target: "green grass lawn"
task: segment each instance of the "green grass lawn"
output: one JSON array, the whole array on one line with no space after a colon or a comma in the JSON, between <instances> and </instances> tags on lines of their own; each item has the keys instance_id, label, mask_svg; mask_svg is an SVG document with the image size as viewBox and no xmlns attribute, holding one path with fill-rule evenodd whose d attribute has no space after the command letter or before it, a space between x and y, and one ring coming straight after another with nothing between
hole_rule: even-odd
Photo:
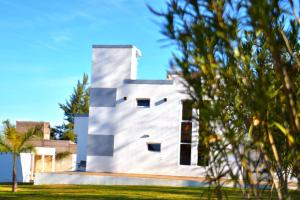
<instances>
[{"instance_id":1,"label":"green grass lawn","mask_svg":"<svg viewBox=\"0 0 300 200\"><path fill-rule=\"evenodd\" d=\"M39 199L56 200L62 199L71 200L75 200L80 199L84 200L95 199L173 199L207 199L208 189L204 188L175 187L163 187L141 186L103 186L81 185L45 185L41 186L29 185L19 185L19 191L16 193L12 193L10 185L0 185L0 199L20 199L41 200ZM227 193L229 199L242 199L241 192L235 189L225 189L225 193ZM293 193L293 199L300 199L300 193Z\"/></svg>"}]
</instances>

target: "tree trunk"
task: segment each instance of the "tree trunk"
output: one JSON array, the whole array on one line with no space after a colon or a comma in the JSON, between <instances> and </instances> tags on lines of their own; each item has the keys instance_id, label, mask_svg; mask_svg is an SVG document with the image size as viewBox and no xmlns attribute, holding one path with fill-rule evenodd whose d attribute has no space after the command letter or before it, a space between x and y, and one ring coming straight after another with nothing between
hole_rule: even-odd
<instances>
[{"instance_id":1,"label":"tree trunk","mask_svg":"<svg viewBox=\"0 0 300 200\"><path fill-rule=\"evenodd\" d=\"M12 182L12 192L17 192L17 178L16 163L16 155L17 154L13 153L13 167Z\"/></svg>"},{"instance_id":2,"label":"tree trunk","mask_svg":"<svg viewBox=\"0 0 300 200\"><path fill-rule=\"evenodd\" d=\"M222 193L222 189L220 185L220 183L218 183L218 185L216 189L217 189L217 196L218 200L222 200L223 198Z\"/></svg>"}]
</instances>

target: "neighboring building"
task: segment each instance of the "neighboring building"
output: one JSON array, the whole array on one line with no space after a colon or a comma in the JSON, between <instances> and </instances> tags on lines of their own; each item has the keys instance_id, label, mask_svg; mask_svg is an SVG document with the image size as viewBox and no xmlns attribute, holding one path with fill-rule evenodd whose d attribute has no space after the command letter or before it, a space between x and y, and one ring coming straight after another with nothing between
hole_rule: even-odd
<instances>
[{"instance_id":1,"label":"neighboring building","mask_svg":"<svg viewBox=\"0 0 300 200\"><path fill-rule=\"evenodd\" d=\"M86 163L86 171L104 172L148 174L185 176L203 176L205 171L205 166L199 166L203 159L202 151L198 152L198 125L192 119L192 109L188 100L189 96L180 78L174 74L168 74L167 80L137 80L137 61L141 54L137 48L131 45L93 45L93 52L89 115L80 115L75 117L75 132L78 136L78 163Z\"/></svg>"},{"instance_id":2,"label":"neighboring building","mask_svg":"<svg viewBox=\"0 0 300 200\"><path fill-rule=\"evenodd\" d=\"M76 167L76 144L71 141L63 140L50 140L50 123L46 122L39 122L17 121L16 126L17 131L22 132L26 132L27 130L36 126L41 126L43 133L43 137L29 141L35 148L35 152L29 153L21 153L19 158L17 161L17 178L19 182L29 182L33 180L35 172L75 171ZM2 153L0 156L0 166L5 166L0 172L0 182L11 182L12 166L12 158L11 154L7 153Z\"/></svg>"}]
</instances>

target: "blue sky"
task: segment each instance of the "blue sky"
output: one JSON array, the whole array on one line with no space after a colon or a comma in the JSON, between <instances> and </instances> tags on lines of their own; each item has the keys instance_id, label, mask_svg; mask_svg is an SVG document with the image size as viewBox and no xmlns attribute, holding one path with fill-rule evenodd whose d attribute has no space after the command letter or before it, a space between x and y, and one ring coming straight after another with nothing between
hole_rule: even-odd
<instances>
[{"instance_id":1,"label":"blue sky","mask_svg":"<svg viewBox=\"0 0 300 200\"><path fill-rule=\"evenodd\" d=\"M139 62L138 77L142 79L165 79L168 62L171 56L171 47L166 48L160 40L165 38L160 33L159 19L147 9L146 2L157 9L162 9L165 5L165 1L157 0L64 0L57 1L34 0L0 0L0 101L0 120L9 119L13 122L17 120L27 120L50 121L52 125L61 124L64 115L58 106L58 102L64 102L68 98L77 82L82 76L84 72L90 74L91 66L91 44L134 44L142 51L143 55Z\"/></svg>"}]
</instances>

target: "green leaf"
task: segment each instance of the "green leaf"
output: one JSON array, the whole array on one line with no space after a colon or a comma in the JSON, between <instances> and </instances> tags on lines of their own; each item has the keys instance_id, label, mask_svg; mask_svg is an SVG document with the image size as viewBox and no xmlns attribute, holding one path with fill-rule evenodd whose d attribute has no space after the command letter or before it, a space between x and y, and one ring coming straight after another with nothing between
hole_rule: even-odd
<instances>
[{"instance_id":1,"label":"green leaf","mask_svg":"<svg viewBox=\"0 0 300 200\"><path fill-rule=\"evenodd\" d=\"M290 143L293 144L295 140L294 141L294 137L289 133L289 131L280 124L276 122L274 122L274 124L287 138Z\"/></svg>"}]
</instances>

